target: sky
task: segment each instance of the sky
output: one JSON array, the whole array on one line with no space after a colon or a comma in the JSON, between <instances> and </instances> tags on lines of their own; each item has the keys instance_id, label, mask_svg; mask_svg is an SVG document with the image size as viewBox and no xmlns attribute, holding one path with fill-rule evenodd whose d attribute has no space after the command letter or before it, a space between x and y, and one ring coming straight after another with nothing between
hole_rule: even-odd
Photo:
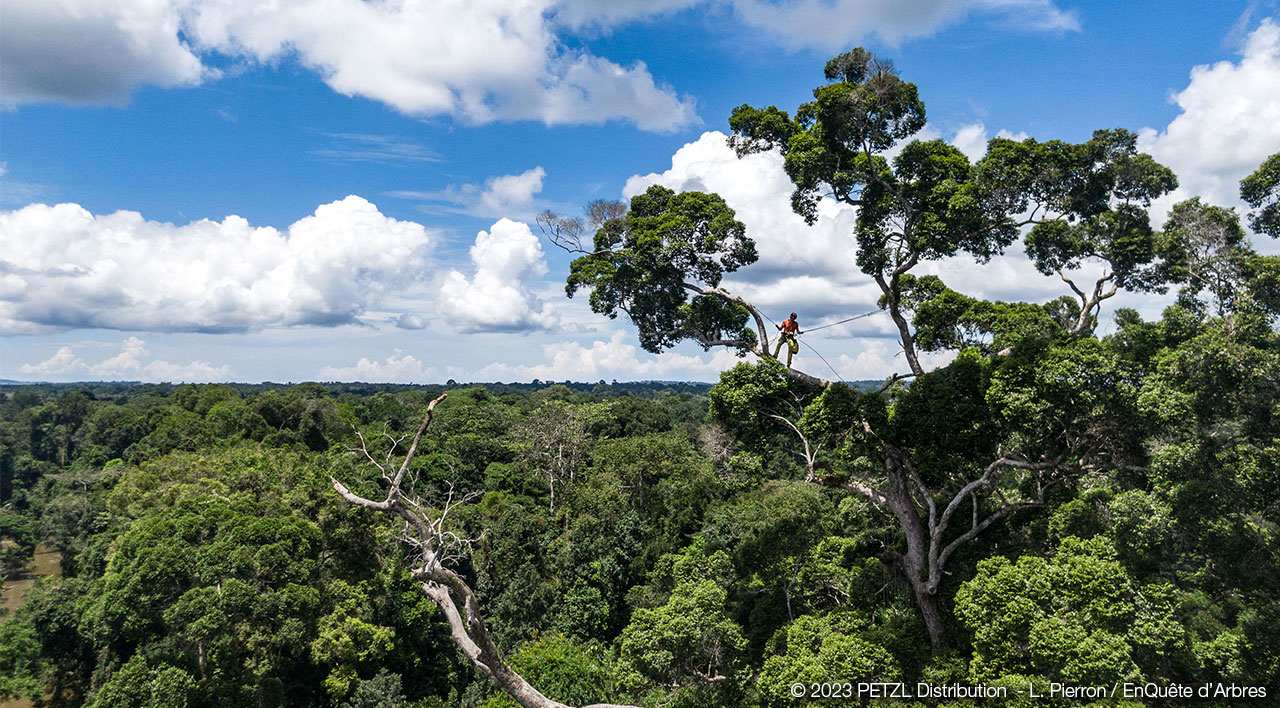
<instances>
[{"instance_id":1,"label":"sky","mask_svg":"<svg viewBox=\"0 0 1280 708\"><path fill-rule=\"evenodd\" d=\"M685 345L656 357L641 350L629 322L593 314L584 300L563 294L570 256L547 242L533 218L545 209L576 216L591 199L626 199L652 185L721 193L756 241L761 258L724 283L780 321L792 310L808 328L872 310L880 292L853 264L852 210L826 200L813 227L790 212L790 186L775 152L738 159L725 144L729 112L742 103L794 110L821 83L825 60L858 45L892 61L903 79L917 84L930 121L918 137L946 139L977 160L992 136L1085 141L1095 129L1122 127L1140 134L1140 147L1179 174L1180 188L1151 207L1158 223L1174 203L1194 195L1243 211L1236 184L1280 147L1280 13L1275 2L1003 0L373 0L6 0L0 6L0 379L27 381L358 381L424 383L480 381L714 380L737 360L731 352ZM849 380L881 378L907 370L887 317L876 315L806 335L796 367ZM1043 302L1068 293L1061 282L1037 274L1017 244L985 266L962 257L924 265L955 289L979 297ZM1123 305L1155 318L1172 297L1123 295L1105 304L1103 319ZM1270 239L1257 239L1259 251L1277 252Z\"/></svg>"}]
</instances>

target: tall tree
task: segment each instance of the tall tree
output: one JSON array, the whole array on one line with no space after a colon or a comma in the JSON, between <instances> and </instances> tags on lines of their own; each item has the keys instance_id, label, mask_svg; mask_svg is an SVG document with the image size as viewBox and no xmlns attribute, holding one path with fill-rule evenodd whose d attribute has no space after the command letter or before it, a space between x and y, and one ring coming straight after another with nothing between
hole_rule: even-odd
<instances>
[{"instance_id":1,"label":"tall tree","mask_svg":"<svg viewBox=\"0 0 1280 708\"><path fill-rule=\"evenodd\" d=\"M984 263L1016 240L1022 227L1034 225L1026 244L1040 271L1060 274L1081 301L1081 311L1071 332L1092 331L1099 304L1121 287L1158 288L1162 283L1149 267L1154 257L1153 233L1141 207L1177 185L1172 172L1136 150L1136 136L1124 130L1099 131L1085 144L994 139L986 156L973 165L960 150L940 140L909 142L891 159L892 148L919 131L925 125L925 109L914 84L900 80L891 64L860 48L831 59L825 67L826 84L813 90L814 100L800 106L793 117L776 107L738 106L730 116L730 145L741 155L775 149L783 153L785 170L796 186L791 199L794 210L812 224L823 196L859 208L854 236L858 245L857 266L874 280L882 293L882 304L895 323L907 363L916 376L924 372L904 301L905 276L920 263L965 253ZM1106 262L1110 268L1087 293L1063 273L1092 258Z\"/></svg>"}]
</instances>

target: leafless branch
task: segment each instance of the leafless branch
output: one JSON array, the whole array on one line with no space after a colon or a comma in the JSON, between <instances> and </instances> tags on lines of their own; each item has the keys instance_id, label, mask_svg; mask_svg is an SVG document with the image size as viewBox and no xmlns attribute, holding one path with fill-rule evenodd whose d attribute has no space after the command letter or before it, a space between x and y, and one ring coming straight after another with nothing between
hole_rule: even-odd
<instances>
[{"instance_id":1,"label":"leafless branch","mask_svg":"<svg viewBox=\"0 0 1280 708\"><path fill-rule=\"evenodd\" d=\"M457 495L451 483L440 505L430 506L405 493L402 486L423 435L431 423L435 407L448 396L443 393L431 402L402 462L393 475L388 477L386 468L373 459L362 435L358 450L382 471L389 484L385 498L377 501L357 495L335 478L330 477L333 487L342 498L358 507L399 516L405 523L401 538L419 553L412 573L425 595L441 609L449 626L451 636L460 651L520 705L526 708L571 708L543 695L505 662L480 613L478 601L469 583L447 566L461 558L471 539L464 538L447 526L448 516L453 509L474 499L474 494ZM636 708L609 704L594 704L591 708Z\"/></svg>"}]
</instances>

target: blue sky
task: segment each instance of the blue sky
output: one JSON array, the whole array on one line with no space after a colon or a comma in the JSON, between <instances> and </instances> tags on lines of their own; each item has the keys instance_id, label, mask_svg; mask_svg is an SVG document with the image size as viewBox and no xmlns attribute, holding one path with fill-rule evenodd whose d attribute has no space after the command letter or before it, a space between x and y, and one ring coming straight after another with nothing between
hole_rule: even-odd
<instances>
[{"instance_id":1,"label":"blue sky","mask_svg":"<svg viewBox=\"0 0 1280 708\"><path fill-rule=\"evenodd\" d=\"M590 199L627 197L650 184L720 191L757 239L763 258L728 283L770 312L801 311L803 322L829 321L873 308L877 292L853 265L848 234L852 213L831 203L812 229L789 213L787 184L775 154L738 161L723 145L728 113L742 102L794 109L821 80L821 66L831 55L860 44L893 61L903 77L918 84L930 118L922 137L943 137L977 158L995 134L1080 141L1097 128L1122 127L1141 133L1143 147L1180 174L1181 190L1152 208L1158 220L1175 200L1196 194L1237 207L1234 183L1280 147L1280 30L1275 3L1070 2L1063 0L527 0L520 2L285 0L269 5L232 0L10 0L0 21L0 376L22 380L291 381L323 379L387 381L715 379L734 359L690 347L657 357L641 352L626 322L605 320L562 294L568 258L541 239L532 217L544 208L572 214ZM887 324L875 317L827 330L810 342L846 378L877 378L903 368ZM985 267L962 260L931 265L955 288L985 297L1045 300L1061 294L1061 285L1035 274L1017 248ZM1130 297L1116 303L1158 314L1161 298ZM805 349L798 364L821 374L827 368Z\"/></svg>"}]
</instances>

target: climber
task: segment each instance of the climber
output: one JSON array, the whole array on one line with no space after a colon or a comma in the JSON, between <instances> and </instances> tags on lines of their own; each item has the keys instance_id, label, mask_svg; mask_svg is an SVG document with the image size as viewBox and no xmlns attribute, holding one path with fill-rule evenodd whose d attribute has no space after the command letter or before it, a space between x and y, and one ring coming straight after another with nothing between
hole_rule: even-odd
<instances>
[{"instance_id":1,"label":"climber","mask_svg":"<svg viewBox=\"0 0 1280 708\"><path fill-rule=\"evenodd\" d=\"M773 357L777 359L784 341L788 344L788 354L787 367L790 368L793 355L799 351L799 344L796 336L804 332L798 328L797 313L792 312L789 319L785 320L775 327L781 332Z\"/></svg>"}]
</instances>

